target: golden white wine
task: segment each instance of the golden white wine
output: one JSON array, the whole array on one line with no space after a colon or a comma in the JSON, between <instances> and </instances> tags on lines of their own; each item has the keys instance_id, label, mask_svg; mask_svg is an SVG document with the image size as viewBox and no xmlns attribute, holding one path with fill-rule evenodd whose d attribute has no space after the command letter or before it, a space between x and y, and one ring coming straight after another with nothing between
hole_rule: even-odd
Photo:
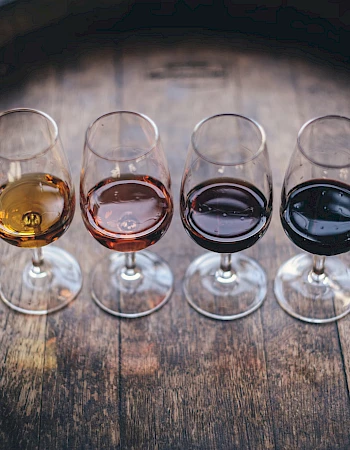
<instances>
[{"instance_id":1,"label":"golden white wine","mask_svg":"<svg viewBox=\"0 0 350 450\"><path fill-rule=\"evenodd\" d=\"M15 246L32 248L46 245L59 238L69 226L73 218L75 207L75 197L65 182L51 175L42 173L23 174L19 179L8 183L0 187L0 238Z\"/></svg>"}]
</instances>

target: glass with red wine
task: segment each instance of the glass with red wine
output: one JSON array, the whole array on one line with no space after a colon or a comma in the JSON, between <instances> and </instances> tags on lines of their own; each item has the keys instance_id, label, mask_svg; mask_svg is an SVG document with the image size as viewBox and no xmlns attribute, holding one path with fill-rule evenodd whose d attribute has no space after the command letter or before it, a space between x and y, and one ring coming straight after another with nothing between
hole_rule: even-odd
<instances>
[{"instance_id":1,"label":"glass with red wine","mask_svg":"<svg viewBox=\"0 0 350 450\"><path fill-rule=\"evenodd\" d=\"M48 245L60 238L69 228L75 212L75 192L69 165L60 140L57 125L51 117L39 110L21 108L6 111L0 114L0 238L6 242L24 250L10 257L9 261L3 260L0 269L0 297L7 305L19 312L38 315L50 313L61 309L77 296L82 286L82 276L79 264L71 254L56 246ZM30 253L24 249L33 249Z\"/></svg>"},{"instance_id":2,"label":"glass with red wine","mask_svg":"<svg viewBox=\"0 0 350 450\"><path fill-rule=\"evenodd\" d=\"M291 315L301 320L312 323L325 323L334 321L346 315L350 310L350 272L347 266L338 255L350 251L350 119L345 117L330 115L313 119L303 125L298 135L296 147L285 175L281 199L280 217L285 232L292 242L307 253L296 255L283 264L277 274L275 281L275 294L280 305Z\"/></svg>"},{"instance_id":3,"label":"glass with red wine","mask_svg":"<svg viewBox=\"0 0 350 450\"><path fill-rule=\"evenodd\" d=\"M80 184L80 204L83 221L88 231L99 243L113 252L95 265L91 278L92 297L101 308L113 315L128 318L134 318L148 315L163 306L170 297L173 289L173 275L167 263L154 253L143 250L157 242L165 234L172 220L173 206L170 175L165 155L163 151L157 127L152 120L142 114L126 111L118 111L101 116L89 126L86 135Z\"/></svg>"},{"instance_id":4,"label":"glass with red wine","mask_svg":"<svg viewBox=\"0 0 350 450\"><path fill-rule=\"evenodd\" d=\"M194 260L187 269L184 279L184 291L189 304L200 313L210 318L222 320L233 320L247 315L255 310L262 304L267 292L267 280L265 272L256 261L240 252L252 246L265 234L270 222L272 210L272 178L264 130L259 124L248 118L235 114L220 114L205 119L196 126L192 134L181 185L180 206L182 223L189 236L201 247L210 251Z\"/></svg>"}]
</instances>

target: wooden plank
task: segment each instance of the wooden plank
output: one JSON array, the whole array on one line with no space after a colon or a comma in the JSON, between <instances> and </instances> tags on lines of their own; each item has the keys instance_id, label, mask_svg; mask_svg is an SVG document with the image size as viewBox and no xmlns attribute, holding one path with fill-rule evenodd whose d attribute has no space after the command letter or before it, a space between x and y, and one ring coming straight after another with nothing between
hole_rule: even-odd
<instances>
[{"instance_id":1,"label":"wooden plank","mask_svg":"<svg viewBox=\"0 0 350 450\"><path fill-rule=\"evenodd\" d=\"M344 449L350 446L348 429L350 414L349 402L346 394L346 387L338 339L337 328L335 324L316 326L297 321L286 314L271 295L263 311L264 336L267 359L268 382L272 404L271 415L273 419L276 448L291 449L330 449ZM247 108L255 108L257 118L266 128L274 168L275 184L280 196L280 187L289 157L294 149L297 132L303 122L315 114L315 109L311 106L310 91L306 88L304 74L314 73L313 88L318 94L313 101L325 109L330 106L329 99L322 98L322 85L325 75L320 67L310 61L304 60L302 69L293 58L283 56L283 50L279 54L245 54L240 57L239 62L242 73L242 90L246 92ZM276 217L272 224L269 237L271 241L270 250L273 255L269 272L272 281L280 264L298 251L281 232L281 227ZM279 198L275 203L275 213L279 210ZM325 82L333 83L327 76Z\"/></svg>"},{"instance_id":2,"label":"wooden plank","mask_svg":"<svg viewBox=\"0 0 350 450\"><path fill-rule=\"evenodd\" d=\"M46 340L45 362L43 376L43 391L39 449L118 448L119 440L119 407L118 403L119 357L119 324L100 310L93 302L90 295L89 274L100 254L100 247L88 233L82 224L79 205L79 178L85 131L90 122L102 114L116 107L120 93L120 82L117 77L115 67L119 68L115 49L107 46L103 49L89 46L81 48L79 54L74 54L61 62L56 88L60 95L54 106L54 114L57 118L61 132L61 137L72 166L73 177L76 185L77 201L76 215L68 232L56 244L69 251L80 261L84 277L84 287L78 298L65 309L48 317Z\"/></svg>"},{"instance_id":3,"label":"wooden plank","mask_svg":"<svg viewBox=\"0 0 350 450\"><path fill-rule=\"evenodd\" d=\"M295 66L295 83L296 89L309 94L306 96L301 95L300 100L300 108L301 112L307 120L313 117L331 114L336 114L345 116L350 118L350 106L349 102L350 94L350 72L348 66L341 64L328 64L325 66L322 61L316 60L313 65L317 67L316 71L311 64L306 64L299 60ZM345 381L348 393L348 397L350 401L350 338L349 334L350 324L350 315L348 315L336 323L337 328L341 354L346 378ZM348 266L350 263L350 255L348 253L340 256ZM299 73L303 74L302 78Z\"/></svg>"},{"instance_id":4,"label":"wooden plank","mask_svg":"<svg viewBox=\"0 0 350 450\"><path fill-rule=\"evenodd\" d=\"M0 447L8 449L37 449L39 438L44 358L46 323L46 317L28 316L14 312L0 301ZM1 93L1 110L22 106L40 109L47 111L56 99L56 92L53 88L55 76L55 70L50 67L43 67L39 77L28 82L17 79L16 85L11 86L12 80L5 79L6 92ZM30 251L16 248L1 241L0 250L1 261L0 272L1 279L2 268L11 264L12 258L20 252ZM40 92L37 91L40 84Z\"/></svg>"},{"instance_id":5,"label":"wooden plank","mask_svg":"<svg viewBox=\"0 0 350 450\"><path fill-rule=\"evenodd\" d=\"M121 324L121 383L123 419L121 429L121 444L126 448L189 448L194 449L235 448L274 449L274 441L269 413L269 401L260 311L240 321L224 323L204 318L190 308L182 293L182 279L189 262L204 250L195 245L185 233L180 221L178 202L180 182L190 136L195 124L206 116L224 111L237 111L239 95L232 54L226 50L224 41L207 40L201 36L189 36L172 39L159 37L158 41L140 37L126 41L124 51L124 108L141 110L154 119L159 127L171 170L175 203L174 218L168 234L151 249L168 260L175 275L176 290L169 303L158 312L147 318Z\"/></svg>"}]
</instances>

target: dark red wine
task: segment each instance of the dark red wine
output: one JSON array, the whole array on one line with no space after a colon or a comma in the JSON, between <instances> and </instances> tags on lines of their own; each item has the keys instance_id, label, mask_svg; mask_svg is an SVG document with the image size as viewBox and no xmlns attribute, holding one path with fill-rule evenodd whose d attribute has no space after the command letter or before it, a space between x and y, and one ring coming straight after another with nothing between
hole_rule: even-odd
<instances>
[{"instance_id":1,"label":"dark red wine","mask_svg":"<svg viewBox=\"0 0 350 450\"><path fill-rule=\"evenodd\" d=\"M194 241L202 247L218 253L231 253L243 250L251 246L263 235L267 228L270 220L272 205L258 189L251 184L238 179L226 178L218 178L209 180L197 186L190 191L186 198L181 198L181 214L184 227Z\"/></svg>"},{"instance_id":2,"label":"dark red wine","mask_svg":"<svg viewBox=\"0 0 350 450\"><path fill-rule=\"evenodd\" d=\"M157 242L169 227L173 212L173 205L171 196L162 183L155 179L148 176L121 176L121 178L112 178L103 180L89 191L86 200L81 193L81 209L85 225L94 238L103 245L111 249L123 252L131 252L143 249Z\"/></svg>"},{"instance_id":3,"label":"dark red wine","mask_svg":"<svg viewBox=\"0 0 350 450\"><path fill-rule=\"evenodd\" d=\"M298 246L309 253L328 256L343 253L350 250L350 186L334 180L325 180L320 179L316 180L308 181L297 186L291 191L281 205L281 219L284 230L291 240Z\"/></svg>"}]
</instances>

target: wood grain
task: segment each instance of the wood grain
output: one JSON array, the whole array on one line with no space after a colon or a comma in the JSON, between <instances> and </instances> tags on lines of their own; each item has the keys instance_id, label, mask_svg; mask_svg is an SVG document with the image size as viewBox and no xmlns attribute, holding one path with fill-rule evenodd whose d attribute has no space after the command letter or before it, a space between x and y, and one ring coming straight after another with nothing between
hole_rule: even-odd
<instances>
[{"instance_id":1,"label":"wood grain","mask_svg":"<svg viewBox=\"0 0 350 450\"><path fill-rule=\"evenodd\" d=\"M341 65L330 66L328 65L324 66L321 61L316 60L316 65L318 70L314 71L303 61L298 61L295 72L295 83L296 89L301 91L300 102L300 110L302 114L316 117L331 113L350 117L350 105L348 99L350 98L349 71ZM349 315L336 323L338 334L340 348L340 352L345 371L345 382L348 392L348 399L350 395L350 340L348 331L350 324L350 317ZM342 257L344 261L348 266L350 263L349 252ZM303 77L300 76L300 70L303 75Z\"/></svg>"},{"instance_id":2,"label":"wood grain","mask_svg":"<svg viewBox=\"0 0 350 450\"><path fill-rule=\"evenodd\" d=\"M41 401L46 341L46 317L31 317L10 311L1 301L0 308L1 326L0 345L0 447L28 449L37 448L40 436ZM17 107L21 104L22 98L26 98L26 105L49 111L49 105L56 101L55 92L52 88L54 75L51 67L44 67L40 74L40 78L32 82L30 88L20 81L16 87L16 95L2 95L2 109ZM10 265L13 256L21 250L1 242L1 256L0 279L3 267ZM40 95L37 94L36 84L40 82Z\"/></svg>"},{"instance_id":3,"label":"wood grain","mask_svg":"<svg viewBox=\"0 0 350 450\"><path fill-rule=\"evenodd\" d=\"M119 109L137 110L149 116L157 123L170 167L175 207L174 219L167 234L150 249L169 262L175 277L175 291L169 302L156 314L136 320L120 320L103 312L92 301L89 288L89 273L100 258L110 252L93 240L82 224L79 208L68 232L55 244L71 252L81 263L84 276L83 291L73 303L58 313L39 318L15 314L0 302L0 449L135 449L209 449L266 449L345 450L350 448L350 407L349 396L350 358L349 317L325 326L308 325L291 318L278 306L273 293L273 279L280 264L298 251L285 236L277 216L284 173L300 126L313 116L333 112L349 115L349 67L306 53L304 49L286 48L250 38L171 30L149 30L101 37L78 38L61 52L42 55L40 39L17 56L11 74L3 75L0 91L0 110L21 105L45 110L58 122L62 141L71 164L78 196L79 175L85 131L90 122L103 113ZM227 323L206 319L190 308L182 293L182 279L189 263L203 251L184 232L179 216L178 202L181 177L191 133L196 123L208 115L227 111L237 112L256 119L266 130L274 180L274 214L270 228L262 240L245 252L262 263L269 277L268 295L262 307L253 314L240 320ZM13 249L0 241L1 264L10 264Z\"/></svg>"},{"instance_id":4,"label":"wood grain","mask_svg":"<svg viewBox=\"0 0 350 450\"><path fill-rule=\"evenodd\" d=\"M74 222L64 239L59 243L67 250L72 251L81 263L85 277L83 290L78 299L67 308L59 313L48 317L46 337L45 368L43 376L43 390L40 438L40 449L57 448L67 449L76 448L116 448L120 441L119 412L119 323L110 319L93 303L90 296L89 274L99 257L100 249L82 225L78 204ZM76 58L72 64L61 68L58 72L58 83L55 87L58 91L60 96L55 106L63 141L72 164L72 170L78 192L80 166L86 128L96 117L116 107L120 94L117 78L118 57L113 47L106 47L97 53L87 50ZM56 364L48 364L52 358Z\"/></svg>"},{"instance_id":5,"label":"wood grain","mask_svg":"<svg viewBox=\"0 0 350 450\"><path fill-rule=\"evenodd\" d=\"M263 309L263 318L265 326L265 346L267 357L267 370L272 403L274 407L273 414L276 447L288 449L301 448L346 448L350 445L348 429L343 429L343 423L350 423L350 413L344 372L336 325L314 326L303 323L291 318L281 310L274 299L270 308ZM324 98L323 83L332 84L331 77L332 71L328 74L313 61L303 62L309 68L301 68L299 63L292 58L286 58L281 55L255 54L254 58L245 55L240 58L241 73L245 74L242 88L251 94L248 100L248 108L252 108L252 98L257 106L256 112L260 121L266 126L274 169L274 176L276 191L275 212L278 211L281 184L288 160L294 149L298 129L303 123L316 115L325 114L331 109L330 98ZM272 278L283 261L300 251L287 240L280 231L282 227L276 219L271 226L272 245L270 247L275 256L271 273ZM312 85L314 96L314 106L309 101L308 90L300 82L300 78L305 82L309 75L308 70L314 75ZM320 392L331 392L331 403L337 404L337 408L331 408L329 402L315 402ZM320 417L332 426L323 429ZM271 68L264 77L264 70L267 67Z\"/></svg>"},{"instance_id":6,"label":"wood grain","mask_svg":"<svg viewBox=\"0 0 350 450\"><path fill-rule=\"evenodd\" d=\"M154 444L164 448L243 448L255 441L255 448L273 448L272 430L267 410L268 403L262 330L259 313L236 323L222 324L206 320L190 309L182 296L181 283L184 273L194 254L202 253L185 234L179 219L178 206L176 204L175 215L169 234L177 237L179 245L175 246L165 238L153 249L170 261L177 283L176 292L168 305L145 321L143 326L136 323L122 323L122 391L125 396L126 416L125 429L133 432L125 435L124 443L132 441L135 449L147 444L151 449ZM183 49L182 42L165 41L164 46L148 48L130 43L124 51L124 106L143 111L155 119L159 126L172 172L174 196L178 198L182 171L191 133L195 124L206 116L222 111L237 110L237 87L232 76L230 53L224 50L214 57L211 49L203 47L194 36ZM138 357L139 373L129 374L129 359L124 349L138 347L145 338L151 343L143 364L142 357ZM145 70L137 70L141 57L147 70L159 67L182 67L182 76L168 72L167 77L157 80L146 78ZM225 68L225 77L214 78L202 73L194 78L190 72L193 68L191 55L195 55L195 61L209 68L213 66ZM154 359L153 370L146 375L147 385L143 384L148 358ZM146 416L147 426L142 425ZM155 390L161 394L154 397Z\"/></svg>"}]
</instances>

